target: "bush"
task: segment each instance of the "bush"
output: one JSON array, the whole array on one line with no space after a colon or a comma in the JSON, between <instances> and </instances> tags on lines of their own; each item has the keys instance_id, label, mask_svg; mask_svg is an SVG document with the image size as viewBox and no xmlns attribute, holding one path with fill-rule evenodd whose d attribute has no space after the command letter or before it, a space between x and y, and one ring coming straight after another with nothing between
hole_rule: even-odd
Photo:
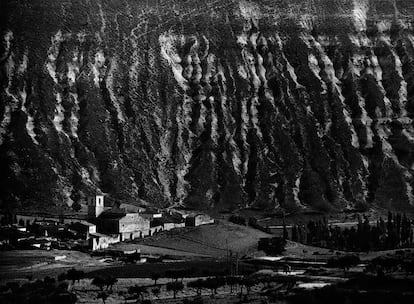
<instances>
[{"instance_id":1,"label":"bush","mask_svg":"<svg viewBox=\"0 0 414 304\"><path fill-rule=\"evenodd\" d=\"M327 265L329 267L334 267L343 268L344 270L348 270L350 267L358 265L361 261L359 257L355 255L346 255L344 256L343 256L331 258L328 260Z\"/></svg>"},{"instance_id":2,"label":"bush","mask_svg":"<svg viewBox=\"0 0 414 304\"><path fill-rule=\"evenodd\" d=\"M197 295L201 295L201 291L204 287L204 281L201 279L196 279L198 280L188 282L187 285L187 287L191 288L196 289Z\"/></svg>"},{"instance_id":3,"label":"bush","mask_svg":"<svg viewBox=\"0 0 414 304\"><path fill-rule=\"evenodd\" d=\"M170 282L166 284L167 291L172 291L173 293L173 298L175 299L178 292L183 290L184 288L184 286L182 282L174 281L175 282Z\"/></svg>"},{"instance_id":4,"label":"bush","mask_svg":"<svg viewBox=\"0 0 414 304\"><path fill-rule=\"evenodd\" d=\"M246 226L246 219L242 216L236 215L232 215L229 217L229 221L236 224Z\"/></svg>"},{"instance_id":5,"label":"bush","mask_svg":"<svg viewBox=\"0 0 414 304\"><path fill-rule=\"evenodd\" d=\"M77 281L79 281L85 277L85 273L83 271L79 271L73 268L66 273L66 277L67 279L72 281L72 285L73 284Z\"/></svg>"},{"instance_id":6,"label":"bush","mask_svg":"<svg viewBox=\"0 0 414 304\"><path fill-rule=\"evenodd\" d=\"M56 286L56 281L54 278L46 277L43 281L37 280L34 282L28 282L22 285L21 287L17 284L13 283L7 284L10 292L4 295L0 296L0 303L20 303L24 304L39 303L50 303L71 304L76 302L77 298L75 294L68 292L67 287L69 286L66 284L59 284L59 286Z\"/></svg>"},{"instance_id":7,"label":"bush","mask_svg":"<svg viewBox=\"0 0 414 304\"><path fill-rule=\"evenodd\" d=\"M271 238L261 238L259 241L258 246L258 250L262 250L263 251L268 255L278 255L282 253L285 249L286 241L282 238L278 237L275 237Z\"/></svg>"}]
</instances>

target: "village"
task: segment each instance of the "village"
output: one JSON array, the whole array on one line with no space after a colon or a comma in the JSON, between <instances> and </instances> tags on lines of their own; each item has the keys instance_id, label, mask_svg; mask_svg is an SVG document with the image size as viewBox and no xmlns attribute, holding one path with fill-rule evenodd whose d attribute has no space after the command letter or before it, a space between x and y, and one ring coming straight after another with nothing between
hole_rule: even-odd
<instances>
[{"instance_id":1,"label":"village","mask_svg":"<svg viewBox=\"0 0 414 304\"><path fill-rule=\"evenodd\" d=\"M283 215L279 218L260 217L251 212L231 211L211 216L197 211L178 209L159 209L129 204L114 204L104 195L89 196L82 206L82 212L75 213L63 212L55 216L21 212L0 217L0 265L2 272L0 279L0 302L11 303L22 294L30 302L33 296L45 292L44 299L59 296L71 300L66 303L118 303L241 303L269 303L301 295L305 292L323 288L328 288L367 276L371 280L381 279L386 274L394 280L404 280L410 284L414 272L413 255L414 222L409 215L390 212L377 220L365 214L343 214L345 221L324 217L315 217L302 222Z\"/></svg>"},{"instance_id":2,"label":"village","mask_svg":"<svg viewBox=\"0 0 414 304\"><path fill-rule=\"evenodd\" d=\"M163 231L188 227L194 227L214 223L214 219L205 214L194 212L187 212L180 210L165 210L146 208L125 204L113 207L105 206L105 195L95 195L87 198L87 215L81 215L74 217L65 217L62 213L58 216L47 216L30 213L18 213L13 216L1 215L1 221L2 225L0 229L0 249L61 249L87 251L94 251L106 249L112 244L152 236Z\"/></svg>"}]
</instances>

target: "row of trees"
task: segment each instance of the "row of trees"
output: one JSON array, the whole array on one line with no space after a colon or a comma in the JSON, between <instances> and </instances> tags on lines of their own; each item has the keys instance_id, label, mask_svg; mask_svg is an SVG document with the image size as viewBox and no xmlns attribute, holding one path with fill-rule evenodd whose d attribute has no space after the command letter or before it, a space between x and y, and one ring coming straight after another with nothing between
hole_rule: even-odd
<instances>
[{"instance_id":1,"label":"row of trees","mask_svg":"<svg viewBox=\"0 0 414 304\"><path fill-rule=\"evenodd\" d=\"M68 282L57 282L54 278L46 277L42 280L32 281L30 277L28 282L24 283L21 285L16 282L10 282L3 286L0 286L0 303L6 304L11 303L20 303L24 304L35 303L52 303L69 304L76 303L77 299L76 295L68 291Z\"/></svg>"},{"instance_id":2,"label":"row of trees","mask_svg":"<svg viewBox=\"0 0 414 304\"><path fill-rule=\"evenodd\" d=\"M335 249L339 250L360 251L378 250L393 249L401 247L413 246L413 228L414 223L404 214L394 214L389 211L387 221L385 221L381 218L374 224L370 223L368 217L364 216L363 218L359 217L356 227L342 229L338 226L331 226L325 218L315 221L311 220L306 225L294 225L292 228L292 235L291 239L298 242Z\"/></svg>"},{"instance_id":3,"label":"row of trees","mask_svg":"<svg viewBox=\"0 0 414 304\"><path fill-rule=\"evenodd\" d=\"M228 287L230 288L230 293L238 293L240 297L250 295L252 288L256 285L261 284L264 286L268 287L273 283L283 284L287 288L292 288L296 283L296 279L292 277L280 276L274 276L263 274L258 275L253 274L248 276L220 276L194 280L187 283L186 286L180 281L176 280L166 283L166 291L173 292L173 298L175 299L177 295L185 289L185 287L195 290L197 296L201 296L203 290L208 289L213 297L217 294L219 288ZM161 290L159 286L156 287L136 285L129 288L128 292L133 298L145 301L146 298L150 293L154 296L158 298Z\"/></svg>"}]
</instances>

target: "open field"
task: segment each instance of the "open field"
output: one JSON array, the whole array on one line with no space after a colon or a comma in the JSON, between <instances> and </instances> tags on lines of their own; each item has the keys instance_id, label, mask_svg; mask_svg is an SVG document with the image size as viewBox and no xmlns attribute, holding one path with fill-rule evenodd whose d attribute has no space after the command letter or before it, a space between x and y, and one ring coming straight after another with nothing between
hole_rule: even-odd
<instances>
[{"instance_id":1,"label":"open field","mask_svg":"<svg viewBox=\"0 0 414 304\"><path fill-rule=\"evenodd\" d=\"M148 293L144 295L146 299L151 299L153 302L163 304L183 303L183 298L192 298L196 296L196 291L191 288L186 288L181 292L177 294L177 299L173 299L173 295L172 292L166 290L165 284L171 280L163 278L158 281L155 287L153 280L140 278L118 279L118 282L113 286L112 291L105 303L136 303L136 300L125 300L125 296L120 296L120 292L127 293L128 287L136 285L147 286ZM90 279L84 279L72 286L71 291L77 294L79 300L78 303L102 303L102 300L96 298L96 297L100 290L91 284L92 280ZM226 286L218 288L216 295L212 299L210 290L204 289L202 291L202 297L206 303L236 303L241 299L234 293L230 293L230 288ZM263 286L258 285L253 288L249 303L256 303L255 300L264 299L264 297L258 295ZM161 293L157 298L150 293L153 288L160 288ZM184 286L190 281L195 280L195 278L187 278L183 279Z\"/></svg>"},{"instance_id":2,"label":"open field","mask_svg":"<svg viewBox=\"0 0 414 304\"><path fill-rule=\"evenodd\" d=\"M181 250L172 249L161 247L150 245L138 244L132 241L114 244L108 249L109 251L114 250L114 251L121 250L129 251L138 249L143 255L147 255L157 257L170 257L173 259L191 259L195 258L196 259L200 258L211 257L211 256L204 254L200 254L192 252Z\"/></svg>"},{"instance_id":3,"label":"open field","mask_svg":"<svg viewBox=\"0 0 414 304\"><path fill-rule=\"evenodd\" d=\"M368 261L380 256L392 255L400 251L410 252L414 252L414 248L397 249L377 251L361 252L347 252L312 246L290 241L287 242L285 253L284 251L283 256L300 259L325 260L337 255L352 254L357 254L362 261Z\"/></svg>"},{"instance_id":4,"label":"open field","mask_svg":"<svg viewBox=\"0 0 414 304\"><path fill-rule=\"evenodd\" d=\"M128 288L137 284L141 286L148 286L149 293L145 295L147 299L151 298L152 302L161 304L183 303L184 298L194 298L196 294L195 290L188 288L178 294L178 298L173 300L172 293L166 290L165 284L172 279L165 278L165 272L171 270L190 270L184 279L183 283L202 277L208 277L223 274L228 266L227 261L204 257L190 260L165 262L161 263L127 264L116 262L107 263L98 258L91 257L84 253L65 251L53 251L28 250L24 251L17 251L1 252L0 256L2 275L0 284L15 280L21 282L27 281L24 275L32 274L34 279L41 278L47 275L55 278L61 273L65 272L71 267L86 271L86 278L70 286L70 291L75 293L79 299L77 303L103 303L97 296L100 290L91 284L93 278L97 276L112 276L118 278L118 282L114 286L106 303L135 303L135 299L126 300ZM365 266L360 265L345 271L341 269L323 267L309 267L305 265L293 266L291 273L284 273L279 266L273 266L264 266L265 270L261 270L267 273L271 272L280 277L286 276L291 277L297 282L297 286L335 284L362 274ZM326 249L308 246L292 242L288 242L284 256L298 259L311 260L312 256L317 261L323 261L337 254ZM229 286L218 288L218 293L213 298L209 289L203 289L202 294L205 303L239 303L240 299L236 294L231 294ZM266 286L262 284L257 284L252 290L247 303L259 303L266 298L259 294ZM158 299L151 295L151 290L155 281L147 277L154 272L159 273L161 278L157 281L157 287L162 289ZM392 255L398 250L390 250L378 252L360 253L361 258L365 261L380 255ZM251 272L263 268L249 264L241 260L239 264L239 274ZM398 270L392 277L403 279L413 278ZM55 261L53 257L66 255L65 260Z\"/></svg>"},{"instance_id":5,"label":"open field","mask_svg":"<svg viewBox=\"0 0 414 304\"><path fill-rule=\"evenodd\" d=\"M265 237L269 237L270 235L259 230L250 227L237 225L223 220L221 220L215 224L195 227L189 227L162 232L150 238L139 239L132 242L114 244L113 249L120 250L130 250L135 248L139 248L143 245L160 248L174 250L188 254L200 256L209 256L218 258L222 258L226 256L229 250L239 253L239 255L263 255L263 253L257 252L257 246L259 238ZM144 251L150 249L147 247L143 247Z\"/></svg>"},{"instance_id":6,"label":"open field","mask_svg":"<svg viewBox=\"0 0 414 304\"><path fill-rule=\"evenodd\" d=\"M51 276L55 276L60 273L64 272L73 267L81 268L85 271L91 270L107 266L108 264L100 259L101 258L91 257L89 254L76 251L60 250L52 250L48 251L42 250L12 250L10 251L0 251L0 282L12 278L23 278L28 275L32 275L35 278L42 278L47 275ZM60 260L55 260L55 257L64 257L62 256L67 256Z\"/></svg>"},{"instance_id":7,"label":"open field","mask_svg":"<svg viewBox=\"0 0 414 304\"><path fill-rule=\"evenodd\" d=\"M131 264L107 267L92 271L87 274L88 277L103 276L111 276L119 278L146 278L150 277L151 273L158 273L161 277L165 276L165 272L172 270L188 270L186 277L196 277L222 275L228 275L228 265L226 261L222 260L198 260L196 261L184 261L165 263L155 263L135 264ZM239 273L254 272L254 268L251 264L239 263Z\"/></svg>"}]
</instances>

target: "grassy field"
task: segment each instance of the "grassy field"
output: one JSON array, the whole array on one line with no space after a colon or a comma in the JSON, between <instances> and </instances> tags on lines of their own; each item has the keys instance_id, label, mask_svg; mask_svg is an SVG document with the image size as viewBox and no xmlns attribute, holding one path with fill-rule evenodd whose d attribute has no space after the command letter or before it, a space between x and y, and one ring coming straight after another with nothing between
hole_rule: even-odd
<instances>
[{"instance_id":1,"label":"grassy field","mask_svg":"<svg viewBox=\"0 0 414 304\"><path fill-rule=\"evenodd\" d=\"M136 300L125 300L125 297L119 294L126 293L128 298L127 291L129 287L134 285L147 286L148 293L144 295L146 299L150 299L154 303L164 304L183 303L183 298L194 298L196 295L196 291L191 288L185 288L182 292L178 292L177 299L173 299L173 295L172 292L166 290L165 284L171 281L162 277L157 283L157 286L152 285L155 283L150 279L138 278L121 278L113 287L113 289L105 303L137 303ZM78 303L102 303L102 300L96 298L96 297L100 290L91 284L92 280L90 279L84 279L72 286L71 291L75 293L78 297ZM215 298L211 298L211 291L207 289L202 289L202 296L204 303L218 303L222 304L229 303L239 303L240 299L235 293L231 294L228 286L218 288ZM249 298L249 303L262 303L259 301L254 300L265 299L257 294L252 294ZM156 287L160 289L161 292L157 299L151 292L151 290ZM257 293L261 290L262 286L256 286L252 288L252 293ZM195 280L195 278L185 278L183 282L185 286L189 281Z\"/></svg>"},{"instance_id":2,"label":"grassy field","mask_svg":"<svg viewBox=\"0 0 414 304\"><path fill-rule=\"evenodd\" d=\"M115 244L112 248L119 250L129 250L140 247L142 245L172 250L192 255L203 256L208 256L218 258L222 258L227 256L228 250L239 253L240 255L263 255L263 253L257 252L258 239L264 237L269 237L269 235L259 230L254 229L250 227L237 225L223 220L218 221L220 222L214 224L195 227L189 227L163 232L152 237L136 240L132 242ZM149 249L144 247L144 252Z\"/></svg>"},{"instance_id":3,"label":"grassy field","mask_svg":"<svg viewBox=\"0 0 414 304\"><path fill-rule=\"evenodd\" d=\"M41 250L12 250L10 251L0 251L0 281L17 278L24 278L28 275L32 275L35 278L42 278L45 276L56 276L62 272L64 272L73 267L77 268L81 268L86 271L95 269L107 266L107 263L103 262L100 258L92 257L88 254L76 251L60 250L53 250L49 251ZM66 257L61 260L55 260L55 257Z\"/></svg>"},{"instance_id":4,"label":"grassy field","mask_svg":"<svg viewBox=\"0 0 414 304\"><path fill-rule=\"evenodd\" d=\"M95 270L87 273L87 277L104 276L111 276L121 278L146 278L150 277L151 273L158 273L161 277L165 277L165 272L173 270L183 270L187 272L186 277L197 277L223 275L229 275L229 264L224 260L199 260L195 261L183 261L167 263L156 263L134 264L129 264L118 266L107 267ZM239 264L239 274L244 274L253 272L255 269L253 265L241 262Z\"/></svg>"},{"instance_id":5,"label":"grassy field","mask_svg":"<svg viewBox=\"0 0 414 304\"><path fill-rule=\"evenodd\" d=\"M347 252L336 250L332 250L324 248L306 245L297 242L287 241L286 249L283 255L289 257L301 259L326 260L333 256L349 254L357 254L363 262L369 261L377 257L382 256L386 256L393 255L397 252L401 251L410 252L414 252L414 248L396 249L379 251L359 252Z\"/></svg>"}]
</instances>

